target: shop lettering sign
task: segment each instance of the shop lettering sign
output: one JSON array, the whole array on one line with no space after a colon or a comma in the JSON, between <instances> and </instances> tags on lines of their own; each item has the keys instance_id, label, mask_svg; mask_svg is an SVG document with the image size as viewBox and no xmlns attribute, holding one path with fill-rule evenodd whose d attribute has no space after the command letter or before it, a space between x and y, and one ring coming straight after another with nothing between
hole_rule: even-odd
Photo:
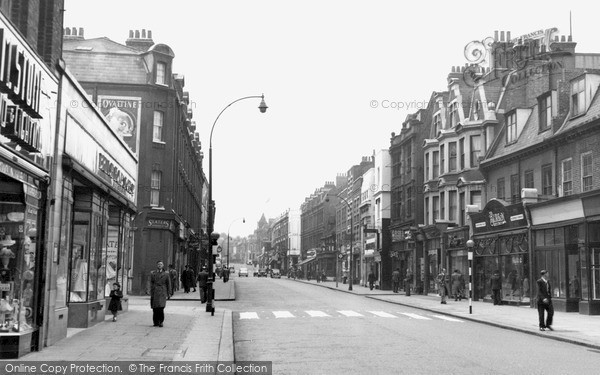
<instances>
[{"instance_id":1,"label":"shop lettering sign","mask_svg":"<svg viewBox=\"0 0 600 375\"><path fill-rule=\"evenodd\" d=\"M38 62L35 56L29 52L13 33L0 25L0 134L13 141L26 151L37 153L42 149L41 124L36 120L43 118L40 111L45 79L45 70Z\"/></svg>"},{"instance_id":2,"label":"shop lettering sign","mask_svg":"<svg viewBox=\"0 0 600 375\"><path fill-rule=\"evenodd\" d=\"M168 229L172 228L171 227L171 222L170 220L158 219L148 219L147 224L148 222L148 227L158 227Z\"/></svg>"},{"instance_id":3,"label":"shop lettering sign","mask_svg":"<svg viewBox=\"0 0 600 375\"><path fill-rule=\"evenodd\" d=\"M104 174L104 177L108 179L114 183L112 185L117 187L128 194L133 196L134 190L134 184L122 170L102 153L98 153L98 170Z\"/></svg>"},{"instance_id":4,"label":"shop lettering sign","mask_svg":"<svg viewBox=\"0 0 600 375\"><path fill-rule=\"evenodd\" d=\"M521 228L528 226L525 217L523 205L519 203L510 205L506 205L502 202L492 198L480 212L469 214L474 225L474 233L477 234L492 232L501 230Z\"/></svg>"}]
</instances>

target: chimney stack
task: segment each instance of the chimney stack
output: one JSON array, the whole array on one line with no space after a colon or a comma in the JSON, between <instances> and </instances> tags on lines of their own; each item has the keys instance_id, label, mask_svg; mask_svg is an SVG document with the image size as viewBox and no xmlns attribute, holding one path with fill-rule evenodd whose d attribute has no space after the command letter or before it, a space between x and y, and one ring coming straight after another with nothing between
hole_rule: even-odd
<instances>
[{"instance_id":1,"label":"chimney stack","mask_svg":"<svg viewBox=\"0 0 600 375\"><path fill-rule=\"evenodd\" d=\"M154 45L154 42L152 38L152 34L150 30L143 29L141 30L129 30L129 37L126 41L125 44L129 47L133 48L142 52L144 52Z\"/></svg>"}]
</instances>

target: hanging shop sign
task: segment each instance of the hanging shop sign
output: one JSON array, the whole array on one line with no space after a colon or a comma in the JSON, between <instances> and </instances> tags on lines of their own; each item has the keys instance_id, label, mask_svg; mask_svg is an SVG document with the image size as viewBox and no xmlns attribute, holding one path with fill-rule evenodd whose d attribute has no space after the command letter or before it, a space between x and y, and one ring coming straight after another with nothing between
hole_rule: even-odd
<instances>
[{"instance_id":1,"label":"hanging shop sign","mask_svg":"<svg viewBox=\"0 0 600 375\"><path fill-rule=\"evenodd\" d=\"M525 227L527 223L523 206L521 203L509 205L505 205L498 200L492 198L486 205L480 213L470 213L471 220L474 224L474 233L478 234L496 231Z\"/></svg>"}]
</instances>

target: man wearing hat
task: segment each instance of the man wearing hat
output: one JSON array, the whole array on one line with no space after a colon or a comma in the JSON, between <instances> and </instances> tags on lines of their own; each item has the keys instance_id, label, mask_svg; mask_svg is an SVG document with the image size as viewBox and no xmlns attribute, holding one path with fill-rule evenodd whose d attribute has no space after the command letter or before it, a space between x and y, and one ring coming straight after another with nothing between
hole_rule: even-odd
<instances>
[{"instance_id":1,"label":"man wearing hat","mask_svg":"<svg viewBox=\"0 0 600 375\"><path fill-rule=\"evenodd\" d=\"M198 274L197 279L200 291L200 295L201 303L203 303L207 302L208 294L210 292L208 289L209 274L206 266L203 266L201 270Z\"/></svg>"},{"instance_id":2,"label":"man wearing hat","mask_svg":"<svg viewBox=\"0 0 600 375\"><path fill-rule=\"evenodd\" d=\"M540 331L545 331L546 329L553 331L552 327L554 311L552 303L552 289L550 283L548 279L548 271L543 270L540 272L541 278L537 280L538 291L537 294L537 304L539 319L539 327ZM548 312L547 313L546 321L544 323L544 311Z\"/></svg>"}]
</instances>

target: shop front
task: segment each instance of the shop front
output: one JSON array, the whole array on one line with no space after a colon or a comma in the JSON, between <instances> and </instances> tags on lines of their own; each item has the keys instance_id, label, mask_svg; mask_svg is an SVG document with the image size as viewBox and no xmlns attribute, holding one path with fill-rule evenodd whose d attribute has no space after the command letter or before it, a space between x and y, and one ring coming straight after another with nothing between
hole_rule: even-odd
<instances>
[{"instance_id":1,"label":"shop front","mask_svg":"<svg viewBox=\"0 0 600 375\"><path fill-rule=\"evenodd\" d=\"M392 249L390 253L392 268L393 272L397 269L400 271L402 288L405 288L403 280L405 279L407 269L415 270L416 263L416 243L413 238L413 234L407 226L405 229L398 229L392 230ZM413 278L413 283L412 287L415 293L420 294L422 293L422 285L421 281L420 274Z\"/></svg>"},{"instance_id":2,"label":"shop front","mask_svg":"<svg viewBox=\"0 0 600 375\"><path fill-rule=\"evenodd\" d=\"M532 235L534 243L536 270L545 269L549 271L549 276L552 287L553 303L557 311L576 312L587 315L600 315L600 195L596 192L590 194L556 199L551 201L537 203L529 206L532 219Z\"/></svg>"},{"instance_id":3,"label":"shop front","mask_svg":"<svg viewBox=\"0 0 600 375\"><path fill-rule=\"evenodd\" d=\"M60 108L55 177L52 184L55 200L52 208L50 221L51 225L50 235L53 243L52 266L51 270L53 283L46 302L49 307L48 345L65 337L67 327L86 328L104 321L107 299L114 283L118 283L125 296L122 302L126 310L130 286L133 251L131 223L136 210L137 174L137 160L116 131L112 129L75 80L65 68L61 66L61 95L59 103L68 103Z\"/></svg>"},{"instance_id":4,"label":"shop front","mask_svg":"<svg viewBox=\"0 0 600 375\"><path fill-rule=\"evenodd\" d=\"M445 253L446 257L447 271L450 274L457 270L464 276L465 280L468 280L468 271L469 267L468 262L468 250L466 246L466 243L469 238L469 227L461 227L459 228L448 228L444 234Z\"/></svg>"},{"instance_id":5,"label":"shop front","mask_svg":"<svg viewBox=\"0 0 600 375\"><path fill-rule=\"evenodd\" d=\"M54 149L56 109L54 105L58 84L58 80L29 46L18 31L0 13L0 33L2 37L0 69L3 73L0 77L0 359L17 358L25 354L39 349L43 342L44 308L45 265L48 254L45 235L48 201L48 185Z\"/></svg>"},{"instance_id":6,"label":"shop front","mask_svg":"<svg viewBox=\"0 0 600 375\"><path fill-rule=\"evenodd\" d=\"M491 278L493 273L499 271L502 282L501 291L502 304L530 305L532 293L531 286L530 252L528 223L524 208L521 203L509 205L500 200L492 199L486 205L481 212L469 214L473 223L474 257L474 269L473 273L474 291L474 300L492 301Z\"/></svg>"},{"instance_id":7,"label":"shop front","mask_svg":"<svg viewBox=\"0 0 600 375\"><path fill-rule=\"evenodd\" d=\"M424 293L438 293L437 275L438 275L442 268L444 268L442 252L442 232L439 226L435 225L430 225L422 228L423 241L423 257L420 263L420 271L421 282L424 287Z\"/></svg>"}]
</instances>

